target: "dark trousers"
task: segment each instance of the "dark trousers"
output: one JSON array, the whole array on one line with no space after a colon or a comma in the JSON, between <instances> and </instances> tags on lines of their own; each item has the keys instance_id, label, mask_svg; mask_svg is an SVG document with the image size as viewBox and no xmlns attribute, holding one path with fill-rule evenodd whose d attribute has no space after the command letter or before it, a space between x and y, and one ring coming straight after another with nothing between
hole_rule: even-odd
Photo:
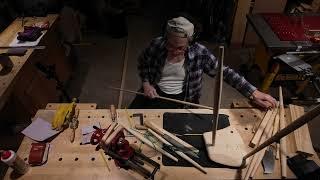
<instances>
[{"instance_id":1,"label":"dark trousers","mask_svg":"<svg viewBox=\"0 0 320 180\"><path fill-rule=\"evenodd\" d=\"M183 104L157 98L152 99L144 96L142 95L136 95L135 99L132 102L129 107L129 109L180 109L184 107L184 105ZM179 94L167 94L160 90L160 89L157 85L155 88L159 96L175 99L180 100L184 100L185 94L184 92Z\"/></svg>"}]
</instances>

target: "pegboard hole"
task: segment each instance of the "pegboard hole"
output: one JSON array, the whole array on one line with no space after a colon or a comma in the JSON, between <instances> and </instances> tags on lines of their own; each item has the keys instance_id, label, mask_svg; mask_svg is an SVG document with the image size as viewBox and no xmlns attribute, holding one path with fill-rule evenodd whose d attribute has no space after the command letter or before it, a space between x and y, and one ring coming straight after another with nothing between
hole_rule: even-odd
<instances>
[{"instance_id":1,"label":"pegboard hole","mask_svg":"<svg viewBox=\"0 0 320 180\"><path fill-rule=\"evenodd\" d=\"M231 131L229 132L233 133L233 131Z\"/></svg>"},{"instance_id":2,"label":"pegboard hole","mask_svg":"<svg viewBox=\"0 0 320 180\"><path fill-rule=\"evenodd\" d=\"M95 106L93 105L89 106L93 108Z\"/></svg>"},{"instance_id":3,"label":"pegboard hole","mask_svg":"<svg viewBox=\"0 0 320 180\"><path fill-rule=\"evenodd\" d=\"M159 156L156 158L159 160L161 160L161 157Z\"/></svg>"},{"instance_id":4,"label":"pegboard hole","mask_svg":"<svg viewBox=\"0 0 320 180\"><path fill-rule=\"evenodd\" d=\"M245 116L241 115L239 116L242 118Z\"/></svg>"},{"instance_id":5,"label":"pegboard hole","mask_svg":"<svg viewBox=\"0 0 320 180\"><path fill-rule=\"evenodd\" d=\"M248 130L247 126L245 129L246 130Z\"/></svg>"},{"instance_id":6,"label":"pegboard hole","mask_svg":"<svg viewBox=\"0 0 320 180\"><path fill-rule=\"evenodd\" d=\"M95 161L95 158L93 157L92 156L91 161Z\"/></svg>"},{"instance_id":7,"label":"pegboard hole","mask_svg":"<svg viewBox=\"0 0 320 180\"><path fill-rule=\"evenodd\" d=\"M158 115L158 118L160 118L160 115Z\"/></svg>"},{"instance_id":8,"label":"pegboard hole","mask_svg":"<svg viewBox=\"0 0 320 180\"><path fill-rule=\"evenodd\" d=\"M257 116L258 115L254 115L255 119Z\"/></svg>"},{"instance_id":9,"label":"pegboard hole","mask_svg":"<svg viewBox=\"0 0 320 180\"><path fill-rule=\"evenodd\" d=\"M109 157L108 159L109 161L113 159Z\"/></svg>"},{"instance_id":10,"label":"pegboard hole","mask_svg":"<svg viewBox=\"0 0 320 180\"><path fill-rule=\"evenodd\" d=\"M52 105L48 105L48 107L52 107Z\"/></svg>"},{"instance_id":11,"label":"pegboard hole","mask_svg":"<svg viewBox=\"0 0 320 180\"><path fill-rule=\"evenodd\" d=\"M91 116L88 116L89 119Z\"/></svg>"},{"instance_id":12,"label":"pegboard hole","mask_svg":"<svg viewBox=\"0 0 320 180\"><path fill-rule=\"evenodd\" d=\"M76 157L74 160L77 161L80 159Z\"/></svg>"},{"instance_id":13,"label":"pegboard hole","mask_svg":"<svg viewBox=\"0 0 320 180\"><path fill-rule=\"evenodd\" d=\"M62 158L60 158L57 160L62 161Z\"/></svg>"},{"instance_id":14,"label":"pegboard hole","mask_svg":"<svg viewBox=\"0 0 320 180\"><path fill-rule=\"evenodd\" d=\"M146 118L146 115L144 115L144 118Z\"/></svg>"},{"instance_id":15,"label":"pegboard hole","mask_svg":"<svg viewBox=\"0 0 320 180\"><path fill-rule=\"evenodd\" d=\"M24 161L27 161L28 159L29 158L24 158Z\"/></svg>"},{"instance_id":16,"label":"pegboard hole","mask_svg":"<svg viewBox=\"0 0 320 180\"><path fill-rule=\"evenodd\" d=\"M105 116L102 116L103 119Z\"/></svg>"}]
</instances>

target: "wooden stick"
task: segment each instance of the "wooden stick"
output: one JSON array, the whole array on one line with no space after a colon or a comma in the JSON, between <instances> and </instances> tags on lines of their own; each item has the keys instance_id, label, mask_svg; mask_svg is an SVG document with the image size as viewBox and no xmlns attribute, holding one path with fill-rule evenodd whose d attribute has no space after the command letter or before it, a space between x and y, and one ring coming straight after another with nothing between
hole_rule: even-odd
<instances>
[{"instance_id":1,"label":"wooden stick","mask_svg":"<svg viewBox=\"0 0 320 180\"><path fill-rule=\"evenodd\" d=\"M253 172L256 166L260 163L266 148L264 149L258 153L254 155L254 157L252 159L244 178L245 180L249 179L249 178ZM267 133L268 135L270 130L272 134L273 123L275 118L275 115L278 113L275 111L274 115L273 115L269 118L270 120L268 121L266 126L260 139L259 140L258 144L262 144L268 137L267 138Z\"/></svg>"},{"instance_id":2,"label":"wooden stick","mask_svg":"<svg viewBox=\"0 0 320 180\"><path fill-rule=\"evenodd\" d=\"M288 177L287 176L287 159L285 154L287 153L287 144L286 137L285 137L281 139L280 140L280 156L281 172L281 176L284 178ZM279 113L280 119L279 123L280 127L280 132L276 133L278 134L282 131L285 130L285 124L286 124L284 115L285 115L283 99L282 87L280 85L279 90L279 96L280 106ZM275 137L274 135L273 137Z\"/></svg>"},{"instance_id":3,"label":"wooden stick","mask_svg":"<svg viewBox=\"0 0 320 180\"><path fill-rule=\"evenodd\" d=\"M224 48L225 47L221 46L219 48L218 68L217 76L216 77L215 84L214 99L213 104L215 108L214 107L213 112L212 131L212 146L216 145L215 144L216 133L219 119L219 113L221 98L222 91L223 75L223 68L224 52Z\"/></svg>"},{"instance_id":4,"label":"wooden stick","mask_svg":"<svg viewBox=\"0 0 320 180\"><path fill-rule=\"evenodd\" d=\"M268 147L265 147L262 151L258 152L261 154L258 155L258 159L251 173L250 172L250 177L253 177L257 170L261 162L266 151ZM258 143L261 144L266 140L271 137L273 132L272 129L273 131L273 127L272 125L274 124L275 116L274 117L271 121L272 121L271 125L272 123L271 127L269 127L265 133L264 131L264 137L260 140L262 141ZM277 115L277 112L276 113Z\"/></svg>"},{"instance_id":5,"label":"wooden stick","mask_svg":"<svg viewBox=\"0 0 320 180\"><path fill-rule=\"evenodd\" d=\"M255 147L256 143L257 145L265 128L273 112L273 110L268 110L261 122L252 139L250 142L249 146L251 147Z\"/></svg>"},{"instance_id":6,"label":"wooden stick","mask_svg":"<svg viewBox=\"0 0 320 180\"><path fill-rule=\"evenodd\" d=\"M126 130L132 134L141 141L143 142L150 147L156 150L162 154L175 161L178 162L178 159L169 153L165 151L161 148L155 144L154 144L150 141L137 132L123 125L122 125Z\"/></svg>"},{"instance_id":7,"label":"wooden stick","mask_svg":"<svg viewBox=\"0 0 320 180\"><path fill-rule=\"evenodd\" d=\"M197 168L202 172L206 174L207 174L206 170L200 165L189 157L182 152L180 151L175 151L176 155L177 154L184 159L189 162ZM148 128L148 132L149 132L153 135L163 143L169 146L172 146L172 144L167 141L158 134L152 130L153 129Z\"/></svg>"},{"instance_id":8,"label":"wooden stick","mask_svg":"<svg viewBox=\"0 0 320 180\"><path fill-rule=\"evenodd\" d=\"M199 152L199 150L179 138L175 136L169 132L158 126L152 122L150 121L145 121L144 124L145 125L156 132L162 136L166 135L173 139L179 143L183 146L188 148L197 153Z\"/></svg>"},{"instance_id":9,"label":"wooden stick","mask_svg":"<svg viewBox=\"0 0 320 180\"><path fill-rule=\"evenodd\" d=\"M290 124L286 127L267 140L262 144L257 147L246 155L243 158L244 162L242 163L245 164L245 160L250 157L264 148L277 141L278 141L292 132L305 124L312 120L320 114L320 105L317 106L299 118L294 122ZM280 124L281 122L281 113L280 114ZM280 107L280 112L281 112L281 108Z\"/></svg>"},{"instance_id":10,"label":"wooden stick","mask_svg":"<svg viewBox=\"0 0 320 180\"><path fill-rule=\"evenodd\" d=\"M117 126L117 127L109 136L106 140L105 143L107 145L111 143L111 142L119 132L123 130L123 126L121 125Z\"/></svg>"},{"instance_id":11,"label":"wooden stick","mask_svg":"<svg viewBox=\"0 0 320 180\"><path fill-rule=\"evenodd\" d=\"M101 140L100 143L106 143L107 138L108 138L113 131L114 129L118 124L119 123L112 123L109 128L104 135Z\"/></svg>"},{"instance_id":12,"label":"wooden stick","mask_svg":"<svg viewBox=\"0 0 320 180\"><path fill-rule=\"evenodd\" d=\"M213 110L213 108L209 106L202 105L189 102L178 100L170 98L160 96L156 96L158 97L154 97L156 98L165 100L174 102L178 103L192 106L200 108L208 109ZM110 89L117 90L129 93L137 94L138 95L143 95L144 97L144 93L139 92L130 90L122 89L121 88L109 87Z\"/></svg>"},{"instance_id":13,"label":"wooden stick","mask_svg":"<svg viewBox=\"0 0 320 180\"><path fill-rule=\"evenodd\" d=\"M279 130L280 117L279 112L276 116L276 119L275 120L273 134L271 135L275 135ZM279 149L280 147L277 141L275 144L276 156L274 157L278 160L280 157L280 153Z\"/></svg>"}]
</instances>

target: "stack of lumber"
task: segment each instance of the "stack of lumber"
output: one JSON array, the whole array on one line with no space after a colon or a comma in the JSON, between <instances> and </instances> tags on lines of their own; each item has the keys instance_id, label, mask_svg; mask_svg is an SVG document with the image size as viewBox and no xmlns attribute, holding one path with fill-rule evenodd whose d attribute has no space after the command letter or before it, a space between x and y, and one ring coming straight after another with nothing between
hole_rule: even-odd
<instances>
[{"instance_id":1,"label":"stack of lumber","mask_svg":"<svg viewBox=\"0 0 320 180\"><path fill-rule=\"evenodd\" d=\"M291 123L304 114L304 108L300 106L290 104L289 108L285 109L283 102L282 90L280 86L279 91L279 102L277 108L270 110L268 110L257 129L256 129L253 137L250 142L249 146L253 148L258 146L263 143L272 136L279 131L284 128ZM281 168L281 174L282 178L287 178L287 158L296 155L297 153L301 153L308 156L312 156L314 152L307 124L306 124L293 132L287 136L282 138L279 143L272 145L276 150L274 159L280 160ZM244 179L254 178L255 173L260 165L266 151L267 147L259 152L253 155L249 163L247 170L244 175Z\"/></svg>"}]
</instances>

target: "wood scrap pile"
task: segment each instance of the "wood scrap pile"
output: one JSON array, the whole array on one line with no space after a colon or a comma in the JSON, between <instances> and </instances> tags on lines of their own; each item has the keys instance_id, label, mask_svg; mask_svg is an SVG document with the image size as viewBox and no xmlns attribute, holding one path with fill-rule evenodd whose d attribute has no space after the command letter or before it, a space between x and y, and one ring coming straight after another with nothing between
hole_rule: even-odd
<instances>
[{"instance_id":1,"label":"wood scrap pile","mask_svg":"<svg viewBox=\"0 0 320 180\"><path fill-rule=\"evenodd\" d=\"M297 153L301 153L308 156L312 156L314 154L314 150L311 143L311 140L307 123L287 136L281 139L280 142L271 145L265 148L252 156L244 175L244 179L248 179L254 177L268 148L274 149L273 157L276 161L280 159L281 169L281 176L286 179L287 175L287 157L292 157ZM279 89L279 102L276 109L268 110L257 129L256 129L253 137L250 142L249 146L253 148L259 146L272 136L282 129L283 129L289 124L293 122L298 118L304 114L304 108L300 106L290 104L288 109L284 108L282 92L281 86Z\"/></svg>"}]
</instances>

